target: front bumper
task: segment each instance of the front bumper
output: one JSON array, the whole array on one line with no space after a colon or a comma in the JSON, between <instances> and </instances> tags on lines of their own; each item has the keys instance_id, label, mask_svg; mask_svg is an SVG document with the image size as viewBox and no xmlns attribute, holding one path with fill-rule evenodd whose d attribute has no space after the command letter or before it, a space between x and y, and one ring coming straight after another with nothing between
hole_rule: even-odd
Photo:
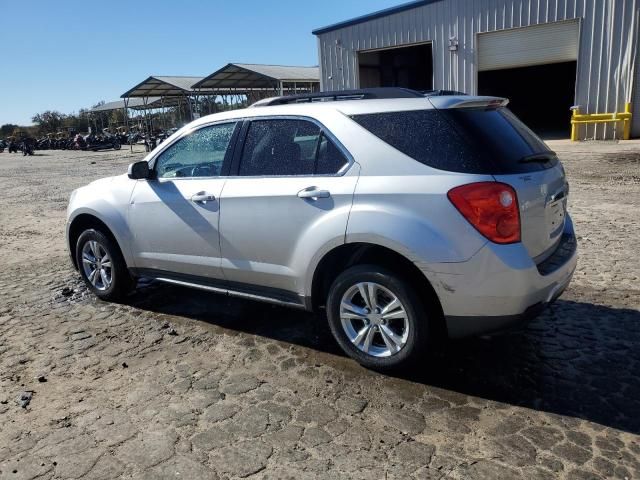
<instances>
[{"instance_id":1,"label":"front bumper","mask_svg":"<svg viewBox=\"0 0 640 480\"><path fill-rule=\"evenodd\" d=\"M422 269L432 283L442 305L449 337L456 338L494 332L534 318L548 305L557 299L569 285L577 265L577 246L571 219L567 216L564 232L559 245L553 255L539 265L535 264L522 244L500 245L489 243L469 261L463 263L431 265Z\"/></svg>"}]
</instances>

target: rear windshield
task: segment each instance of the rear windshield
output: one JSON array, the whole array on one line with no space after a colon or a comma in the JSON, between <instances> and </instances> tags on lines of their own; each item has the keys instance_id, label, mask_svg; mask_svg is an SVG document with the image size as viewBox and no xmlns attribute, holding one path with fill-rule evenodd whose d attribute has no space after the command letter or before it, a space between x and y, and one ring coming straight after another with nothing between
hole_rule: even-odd
<instances>
[{"instance_id":1,"label":"rear windshield","mask_svg":"<svg viewBox=\"0 0 640 480\"><path fill-rule=\"evenodd\" d=\"M454 172L488 174L509 174L535 171L553 167L558 160L552 155L550 161L526 161L537 154L553 154L546 145L507 108L460 108L462 109L403 111L358 115L352 116L353 120L387 143L419 162L434 168Z\"/></svg>"}]
</instances>

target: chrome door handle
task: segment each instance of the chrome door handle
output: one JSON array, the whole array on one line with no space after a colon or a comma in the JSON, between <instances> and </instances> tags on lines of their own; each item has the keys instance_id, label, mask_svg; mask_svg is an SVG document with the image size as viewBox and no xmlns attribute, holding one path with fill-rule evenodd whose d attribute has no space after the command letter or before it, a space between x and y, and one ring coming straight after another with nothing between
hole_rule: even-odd
<instances>
[{"instance_id":1,"label":"chrome door handle","mask_svg":"<svg viewBox=\"0 0 640 480\"><path fill-rule=\"evenodd\" d=\"M299 198L307 199L312 198L310 199L323 198L328 198L331 196L329 190L321 190L314 187L310 187L302 190L297 194Z\"/></svg>"},{"instance_id":2,"label":"chrome door handle","mask_svg":"<svg viewBox=\"0 0 640 480\"><path fill-rule=\"evenodd\" d=\"M195 203L199 203L203 202L204 203L216 200L215 196L211 194L208 194L203 192L195 194L191 197L191 201Z\"/></svg>"}]
</instances>

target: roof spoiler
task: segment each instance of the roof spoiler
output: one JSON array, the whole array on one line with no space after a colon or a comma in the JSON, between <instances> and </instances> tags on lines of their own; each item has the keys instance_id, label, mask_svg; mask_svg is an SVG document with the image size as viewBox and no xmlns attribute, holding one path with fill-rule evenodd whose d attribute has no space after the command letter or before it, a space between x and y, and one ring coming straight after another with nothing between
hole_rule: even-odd
<instances>
[{"instance_id":1,"label":"roof spoiler","mask_svg":"<svg viewBox=\"0 0 640 480\"><path fill-rule=\"evenodd\" d=\"M429 96L428 99L436 109L442 109L478 108L496 108L508 106L509 100L501 97L485 96Z\"/></svg>"}]
</instances>

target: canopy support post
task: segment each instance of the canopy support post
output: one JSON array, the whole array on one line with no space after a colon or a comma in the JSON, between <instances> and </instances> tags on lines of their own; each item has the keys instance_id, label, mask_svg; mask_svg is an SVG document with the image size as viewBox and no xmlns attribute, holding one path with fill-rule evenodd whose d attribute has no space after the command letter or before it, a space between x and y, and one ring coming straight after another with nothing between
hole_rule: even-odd
<instances>
[{"instance_id":1,"label":"canopy support post","mask_svg":"<svg viewBox=\"0 0 640 480\"><path fill-rule=\"evenodd\" d=\"M133 153L133 144L131 141L131 134L129 126L129 117L128 112L129 98L125 96L124 101L124 114L125 118L127 135L129 140L130 148L131 153Z\"/></svg>"}]
</instances>

